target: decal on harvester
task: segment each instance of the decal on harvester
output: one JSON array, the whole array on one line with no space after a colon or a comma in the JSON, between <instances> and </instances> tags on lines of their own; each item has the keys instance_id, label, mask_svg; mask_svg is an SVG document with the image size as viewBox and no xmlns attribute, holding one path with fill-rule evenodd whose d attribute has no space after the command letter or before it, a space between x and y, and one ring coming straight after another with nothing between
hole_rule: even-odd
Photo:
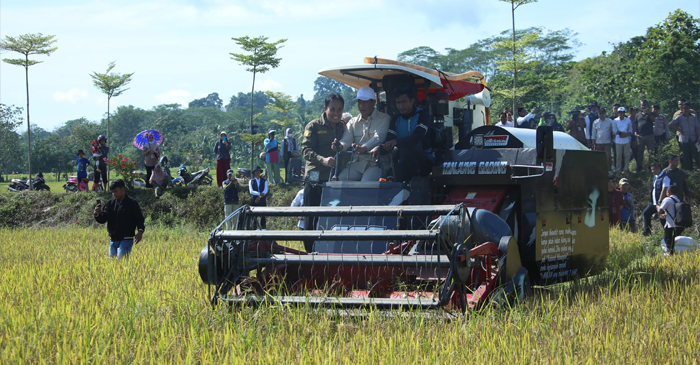
<instances>
[{"instance_id":1,"label":"decal on harvester","mask_svg":"<svg viewBox=\"0 0 700 365\"><path fill-rule=\"evenodd\" d=\"M541 257L540 268L540 274L542 279L554 279L562 277L574 276L578 274L578 269L569 269L569 259L573 254L576 241L577 231L567 227L567 229L542 229L540 236Z\"/></svg>"},{"instance_id":2,"label":"decal on harvester","mask_svg":"<svg viewBox=\"0 0 700 365\"><path fill-rule=\"evenodd\" d=\"M472 175L476 174L483 175L503 175L507 173L508 161L490 161L488 162L444 162L442 172L443 175Z\"/></svg>"},{"instance_id":3,"label":"decal on harvester","mask_svg":"<svg viewBox=\"0 0 700 365\"><path fill-rule=\"evenodd\" d=\"M509 137L508 135L493 135L494 131L491 131L484 135L484 147L504 147L508 145Z\"/></svg>"}]
</instances>

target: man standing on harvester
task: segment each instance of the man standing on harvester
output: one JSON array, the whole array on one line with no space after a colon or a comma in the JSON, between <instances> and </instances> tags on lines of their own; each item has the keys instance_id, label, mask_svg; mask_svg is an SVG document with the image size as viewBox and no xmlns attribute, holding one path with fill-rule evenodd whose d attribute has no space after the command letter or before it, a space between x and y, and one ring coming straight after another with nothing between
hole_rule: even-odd
<instances>
[{"instance_id":1,"label":"man standing on harvester","mask_svg":"<svg viewBox=\"0 0 700 365\"><path fill-rule=\"evenodd\" d=\"M410 182L413 177L420 176L428 176L432 170L434 159L430 145L430 139L429 132L432 127L433 121L428 111L415 107L416 93L412 87L408 86L399 90L395 95L395 100L399 115L392 120L387 134L387 140L382 146L387 151L392 151L394 147L398 147L399 160L395 169L396 181L403 182ZM375 148L372 153L374 157L378 157L379 148Z\"/></svg>"},{"instance_id":2,"label":"man standing on harvester","mask_svg":"<svg viewBox=\"0 0 700 365\"><path fill-rule=\"evenodd\" d=\"M339 173L339 181L377 181L381 178L382 170L368 152L385 141L390 122L390 116L375 109L376 99L374 90L370 87L363 87L358 90L356 99L358 103L359 115L354 117L348 122L347 127L340 142L341 151L352 149L354 155L351 163ZM336 149L334 144L333 149Z\"/></svg>"}]
</instances>

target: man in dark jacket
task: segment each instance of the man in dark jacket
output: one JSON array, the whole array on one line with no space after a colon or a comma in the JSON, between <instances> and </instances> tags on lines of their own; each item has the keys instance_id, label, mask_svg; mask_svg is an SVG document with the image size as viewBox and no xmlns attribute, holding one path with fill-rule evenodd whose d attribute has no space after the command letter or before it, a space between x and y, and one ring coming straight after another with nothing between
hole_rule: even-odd
<instances>
[{"instance_id":1,"label":"man in dark jacket","mask_svg":"<svg viewBox=\"0 0 700 365\"><path fill-rule=\"evenodd\" d=\"M416 96L415 90L411 87L405 87L395 94L395 101L399 114L391 120L385 143L372 150L372 154L376 157L381 146L387 151L392 151L396 146L399 154L399 160L395 170L397 182L410 182L413 177L429 175L433 166L434 158L430 145L429 132L433 124L432 118L428 112L415 106Z\"/></svg>"},{"instance_id":2,"label":"man in dark jacket","mask_svg":"<svg viewBox=\"0 0 700 365\"><path fill-rule=\"evenodd\" d=\"M144 223L144 219L138 203L126 195L124 181L120 179L116 179L111 182L110 187L113 197L103 207L100 201L94 208L94 216L96 221L101 224L107 223L107 229L110 236L109 256L119 258L126 257L130 254L133 244L140 242L145 228Z\"/></svg>"},{"instance_id":3,"label":"man in dark jacket","mask_svg":"<svg viewBox=\"0 0 700 365\"><path fill-rule=\"evenodd\" d=\"M670 182L672 186L677 186L678 190L676 194L680 200L684 200L684 197L689 193L689 189L684 171L678 168L680 161L678 156L673 154L669 156L669 163L668 167L663 170L666 175L670 178Z\"/></svg>"}]
</instances>

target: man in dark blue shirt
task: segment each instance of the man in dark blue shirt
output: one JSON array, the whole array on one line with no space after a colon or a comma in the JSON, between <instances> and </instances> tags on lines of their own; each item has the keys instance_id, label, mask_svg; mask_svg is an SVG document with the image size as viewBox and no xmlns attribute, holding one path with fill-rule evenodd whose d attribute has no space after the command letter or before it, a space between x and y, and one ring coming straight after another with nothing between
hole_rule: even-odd
<instances>
[{"instance_id":1,"label":"man in dark blue shirt","mask_svg":"<svg viewBox=\"0 0 700 365\"><path fill-rule=\"evenodd\" d=\"M387 135L386 142L372 150L375 159L379 152L379 147L383 147L386 151L392 151L394 147L398 147L399 160L395 169L396 181L405 182L410 182L413 177L429 175L433 166L434 158L430 144L430 132L434 121L428 112L415 106L416 92L412 87L404 87L395 94L395 101L399 114L392 119Z\"/></svg>"}]
</instances>

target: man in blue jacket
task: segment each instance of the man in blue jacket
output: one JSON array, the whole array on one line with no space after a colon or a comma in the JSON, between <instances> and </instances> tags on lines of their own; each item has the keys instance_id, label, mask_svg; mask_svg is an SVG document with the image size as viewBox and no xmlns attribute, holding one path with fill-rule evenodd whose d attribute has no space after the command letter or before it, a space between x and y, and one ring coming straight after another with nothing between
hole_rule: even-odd
<instances>
[{"instance_id":1,"label":"man in blue jacket","mask_svg":"<svg viewBox=\"0 0 700 365\"><path fill-rule=\"evenodd\" d=\"M396 181L405 182L410 182L413 177L429 175L433 167L434 157L430 145L429 132L434 122L428 111L422 109L415 106L416 96L415 90L411 86L400 89L395 96L395 101L399 114L392 119L387 135L386 141L382 146L387 151L392 151L394 147L398 148L399 160L395 169ZM372 149L372 155L377 158L380 145Z\"/></svg>"}]
</instances>

